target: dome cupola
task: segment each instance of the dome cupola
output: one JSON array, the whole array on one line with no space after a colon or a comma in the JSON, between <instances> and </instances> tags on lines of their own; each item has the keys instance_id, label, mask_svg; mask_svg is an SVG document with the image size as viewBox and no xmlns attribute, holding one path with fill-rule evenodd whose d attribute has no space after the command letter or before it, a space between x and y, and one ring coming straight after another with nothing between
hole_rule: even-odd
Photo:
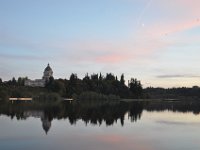
<instances>
[{"instance_id":1,"label":"dome cupola","mask_svg":"<svg viewBox=\"0 0 200 150\"><path fill-rule=\"evenodd\" d=\"M53 72L49 64L48 64L44 71L43 78L44 80L48 81L50 77L53 77Z\"/></svg>"}]
</instances>

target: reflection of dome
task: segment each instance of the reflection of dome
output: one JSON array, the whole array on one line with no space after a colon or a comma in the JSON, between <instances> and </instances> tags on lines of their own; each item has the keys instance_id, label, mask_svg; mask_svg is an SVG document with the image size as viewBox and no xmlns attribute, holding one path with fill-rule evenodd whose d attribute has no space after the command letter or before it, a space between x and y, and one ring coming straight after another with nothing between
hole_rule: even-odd
<instances>
[{"instance_id":1,"label":"reflection of dome","mask_svg":"<svg viewBox=\"0 0 200 150\"><path fill-rule=\"evenodd\" d=\"M47 134L51 126L51 121L47 118L41 118L42 124L42 126L46 134Z\"/></svg>"},{"instance_id":2,"label":"reflection of dome","mask_svg":"<svg viewBox=\"0 0 200 150\"><path fill-rule=\"evenodd\" d=\"M53 76L53 72L49 64L48 64L44 71L43 79L47 81L49 80L49 78Z\"/></svg>"}]
</instances>

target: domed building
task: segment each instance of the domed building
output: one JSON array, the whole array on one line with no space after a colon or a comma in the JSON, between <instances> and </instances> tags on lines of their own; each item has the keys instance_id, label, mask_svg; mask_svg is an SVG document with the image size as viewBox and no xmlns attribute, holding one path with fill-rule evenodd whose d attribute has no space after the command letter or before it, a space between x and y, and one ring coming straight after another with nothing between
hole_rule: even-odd
<instances>
[{"instance_id":1,"label":"domed building","mask_svg":"<svg viewBox=\"0 0 200 150\"><path fill-rule=\"evenodd\" d=\"M25 81L25 86L38 87L45 87L46 82L48 82L50 77L53 77L53 71L49 64L48 64L46 68L44 70L42 79L38 79L32 80L29 79Z\"/></svg>"},{"instance_id":2,"label":"domed building","mask_svg":"<svg viewBox=\"0 0 200 150\"><path fill-rule=\"evenodd\" d=\"M45 81L49 81L49 78L52 77L53 77L53 72L49 64L48 64L44 71L43 78Z\"/></svg>"}]
</instances>

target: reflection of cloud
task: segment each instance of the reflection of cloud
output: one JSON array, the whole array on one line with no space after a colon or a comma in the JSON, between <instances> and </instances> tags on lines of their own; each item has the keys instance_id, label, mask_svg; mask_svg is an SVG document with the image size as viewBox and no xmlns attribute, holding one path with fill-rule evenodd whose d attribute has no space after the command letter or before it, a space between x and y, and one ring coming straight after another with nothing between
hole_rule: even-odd
<instances>
[{"instance_id":1,"label":"reflection of cloud","mask_svg":"<svg viewBox=\"0 0 200 150\"><path fill-rule=\"evenodd\" d=\"M107 143L111 143L111 144L123 142L127 141L129 140L125 137L118 135L108 135L106 136L98 136L97 139Z\"/></svg>"},{"instance_id":2,"label":"reflection of cloud","mask_svg":"<svg viewBox=\"0 0 200 150\"><path fill-rule=\"evenodd\" d=\"M156 122L156 123L168 125L180 125L178 126L183 125L200 125L200 123L198 122L187 122L173 121L159 120L157 121Z\"/></svg>"},{"instance_id":3,"label":"reflection of cloud","mask_svg":"<svg viewBox=\"0 0 200 150\"><path fill-rule=\"evenodd\" d=\"M108 149L129 149L146 150L152 150L154 149L150 143L144 139L141 139L136 136L138 135L132 136L128 135L124 136L126 135L109 134L104 134L106 135L99 135L92 138L98 141L99 144L99 142L103 142L103 145L108 145L106 146L111 145L108 147L112 146L113 147Z\"/></svg>"},{"instance_id":4,"label":"reflection of cloud","mask_svg":"<svg viewBox=\"0 0 200 150\"><path fill-rule=\"evenodd\" d=\"M195 75L191 75L177 74L173 74L171 75L167 74L165 75L159 75L155 77L160 78L200 78L200 76Z\"/></svg>"}]
</instances>

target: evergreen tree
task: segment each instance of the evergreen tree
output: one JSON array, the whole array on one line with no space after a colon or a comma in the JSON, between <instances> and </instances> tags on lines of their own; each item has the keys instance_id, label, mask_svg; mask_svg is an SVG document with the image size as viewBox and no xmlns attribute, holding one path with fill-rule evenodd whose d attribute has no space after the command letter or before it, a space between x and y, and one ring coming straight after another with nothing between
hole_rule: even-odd
<instances>
[{"instance_id":1,"label":"evergreen tree","mask_svg":"<svg viewBox=\"0 0 200 150\"><path fill-rule=\"evenodd\" d=\"M102 81L103 79L101 72L99 76L99 81Z\"/></svg>"},{"instance_id":2,"label":"evergreen tree","mask_svg":"<svg viewBox=\"0 0 200 150\"><path fill-rule=\"evenodd\" d=\"M121 76L120 82L123 86L125 84L124 75L123 73Z\"/></svg>"},{"instance_id":3,"label":"evergreen tree","mask_svg":"<svg viewBox=\"0 0 200 150\"><path fill-rule=\"evenodd\" d=\"M140 98L142 95L142 86L139 80L138 82L137 79L131 78L130 82L129 83L129 87L130 91L132 94L132 98Z\"/></svg>"},{"instance_id":4,"label":"evergreen tree","mask_svg":"<svg viewBox=\"0 0 200 150\"><path fill-rule=\"evenodd\" d=\"M15 78L13 76L11 83L13 85L17 85L17 82Z\"/></svg>"},{"instance_id":5,"label":"evergreen tree","mask_svg":"<svg viewBox=\"0 0 200 150\"><path fill-rule=\"evenodd\" d=\"M115 80L115 76L111 73L107 73L106 76L106 80L110 81L114 81Z\"/></svg>"}]
</instances>

